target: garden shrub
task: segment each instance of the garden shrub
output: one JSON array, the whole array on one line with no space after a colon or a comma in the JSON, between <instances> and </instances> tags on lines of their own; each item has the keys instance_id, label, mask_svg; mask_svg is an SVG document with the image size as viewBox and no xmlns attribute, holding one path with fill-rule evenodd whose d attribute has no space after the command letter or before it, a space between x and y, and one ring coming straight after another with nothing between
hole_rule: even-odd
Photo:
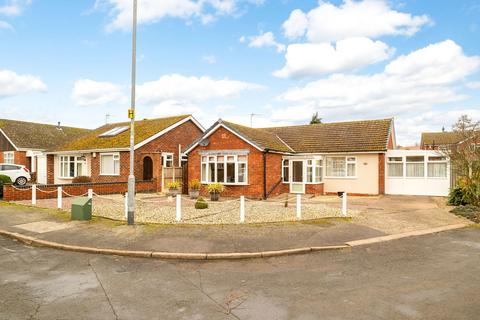
<instances>
[{"instance_id":1,"label":"garden shrub","mask_svg":"<svg viewBox=\"0 0 480 320\"><path fill-rule=\"evenodd\" d=\"M450 192L448 199L448 204L454 206L456 206L467 205L468 203L462 187L454 187Z\"/></svg>"},{"instance_id":2,"label":"garden shrub","mask_svg":"<svg viewBox=\"0 0 480 320\"><path fill-rule=\"evenodd\" d=\"M79 176L77 177L76 177L72 179L72 183L92 183L92 178L87 176Z\"/></svg>"},{"instance_id":3,"label":"garden shrub","mask_svg":"<svg viewBox=\"0 0 480 320\"><path fill-rule=\"evenodd\" d=\"M201 197L199 197L195 203L195 209L207 209L208 207L208 203Z\"/></svg>"},{"instance_id":4,"label":"garden shrub","mask_svg":"<svg viewBox=\"0 0 480 320\"><path fill-rule=\"evenodd\" d=\"M3 197L3 185L6 184L11 184L12 182L10 177L5 175L0 175L0 197Z\"/></svg>"}]
</instances>

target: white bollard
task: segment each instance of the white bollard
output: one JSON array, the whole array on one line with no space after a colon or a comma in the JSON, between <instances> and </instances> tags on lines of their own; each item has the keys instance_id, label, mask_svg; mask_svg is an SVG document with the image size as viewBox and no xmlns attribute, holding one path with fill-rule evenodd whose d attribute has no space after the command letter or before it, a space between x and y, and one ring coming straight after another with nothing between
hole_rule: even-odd
<instances>
[{"instance_id":1,"label":"white bollard","mask_svg":"<svg viewBox=\"0 0 480 320\"><path fill-rule=\"evenodd\" d=\"M62 187L58 187L57 190L57 207L58 209L62 209Z\"/></svg>"},{"instance_id":2,"label":"white bollard","mask_svg":"<svg viewBox=\"0 0 480 320\"><path fill-rule=\"evenodd\" d=\"M88 197L89 199L93 199L93 189L88 189Z\"/></svg>"},{"instance_id":3,"label":"white bollard","mask_svg":"<svg viewBox=\"0 0 480 320\"><path fill-rule=\"evenodd\" d=\"M245 222L245 198L246 197L242 196L240 198L240 222L243 223Z\"/></svg>"},{"instance_id":4,"label":"white bollard","mask_svg":"<svg viewBox=\"0 0 480 320\"><path fill-rule=\"evenodd\" d=\"M128 192L125 193L124 204L124 211L125 219L128 219Z\"/></svg>"},{"instance_id":5,"label":"white bollard","mask_svg":"<svg viewBox=\"0 0 480 320\"><path fill-rule=\"evenodd\" d=\"M181 215L181 195L176 195L176 221L179 222L180 222L182 218Z\"/></svg>"},{"instance_id":6,"label":"white bollard","mask_svg":"<svg viewBox=\"0 0 480 320\"><path fill-rule=\"evenodd\" d=\"M296 215L297 219L301 219L302 218L301 207L301 195L299 194L297 194L296 199Z\"/></svg>"},{"instance_id":7,"label":"white bollard","mask_svg":"<svg viewBox=\"0 0 480 320\"><path fill-rule=\"evenodd\" d=\"M36 199L37 201L36 196L36 186L34 183L32 186L32 205L36 205Z\"/></svg>"},{"instance_id":8,"label":"white bollard","mask_svg":"<svg viewBox=\"0 0 480 320\"><path fill-rule=\"evenodd\" d=\"M348 215L347 208L347 192L344 192L342 198L342 214L343 216L347 216Z\"/></svg>"}]
</instances>

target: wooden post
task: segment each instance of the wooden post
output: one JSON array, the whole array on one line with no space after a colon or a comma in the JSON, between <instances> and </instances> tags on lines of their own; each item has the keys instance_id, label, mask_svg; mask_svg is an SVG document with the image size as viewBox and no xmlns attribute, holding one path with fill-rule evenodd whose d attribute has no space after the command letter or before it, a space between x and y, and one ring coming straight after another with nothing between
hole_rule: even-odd
<instances>
[{"instance_id":1,"label":"wooden post","mask_svg":"<svg viewBox=\"0 0 480 320\"><path fill-rule=\"evenodd\" d=\"M32 205L36 205L36 186L34 183L32 186Z\"/></svg>"}]
</instances>

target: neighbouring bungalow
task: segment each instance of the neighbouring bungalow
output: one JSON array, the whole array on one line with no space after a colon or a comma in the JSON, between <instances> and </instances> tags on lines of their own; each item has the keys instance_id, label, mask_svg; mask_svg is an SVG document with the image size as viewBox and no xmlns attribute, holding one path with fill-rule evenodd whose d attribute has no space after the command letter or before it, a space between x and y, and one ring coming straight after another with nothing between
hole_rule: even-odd
<instances>
[{"instance_id":1,"label":"neighbouring bungalow","mask_svg":"<svg viewBox=\"0 0 480 320\"><path fill-rule=\"evenodd\" d=\"M376 195L385 193L385 153L395 146L395 132L393 119L358 121L266 128L251 128L225 121L219 120L197 141L187 148L188 162L188 179L199 179L203 185L217 182L226 185L225 195L230 196L243 195L254 198L265 198L282 193L328 194L342 192L360 195Z\"/></svg>"},{"instance_id":2,"label":"neighbouring bungalow","mask_svg":"<svg viewBox=\"0 0 480 320\"><path fill-rule=\"evenodd\" d=\"M91 131L87 129L68 127L59 125L53 125L4 119L0 119L0 163L13 163L26 166L34 175L37 171L44 172L46 165L44 152L50 150L75 139Z\"/></svg>"},{"instance_id":3,"label":"neighbouring bungalow","mask_svg":"<svg viewBox=\"0 0 480 320\"><path fill-rule=\"evenodd\" d=\"M71 183L73 178L80 176L89 176L93 182L126 182L129 174L129 164L130 122L108 124L96 129L81 137L53 150L48 153L48 177L46 182L50 184L66 184ZM158 192L162 187L162 170L165 168L182 167L182 152L189 145L203 134L204 129L198 121L190 115L182 115L163 118L135 121L135 175L137 180L149 180L156 179Z\"/></svg>"},{"instance_id":4,"label":"neighbouring bungalow","mask_svg":"<svg viewBox=\"0 0 480 320\"><path fill-rule=\"evenodd\" d=\"M463 136L457 132L453 132L443 131L441 132L425 132L421 134L421 139L420 148L424 150L447 150L464 140Z\"/></svg>"}]
</instances>

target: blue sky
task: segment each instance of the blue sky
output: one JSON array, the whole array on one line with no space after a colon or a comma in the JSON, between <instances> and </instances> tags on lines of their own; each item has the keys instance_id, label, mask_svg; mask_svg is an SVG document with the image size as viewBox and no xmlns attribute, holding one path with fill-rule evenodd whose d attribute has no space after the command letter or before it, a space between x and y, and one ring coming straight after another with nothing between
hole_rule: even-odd
<instances>
[{"instance_id":1,"label":"blue sky","mask_svg":"<svg viewBox=\"0 0 480 320\"><path fill-rule=\"evenodd\" d=\"M395 117L398 142L403 145L418 143L420 132L449 128L459 115L466 113L480 120L480 2L471 0L459 1L408 0L402 1L367 0L363 1L223 0L139 0L138 60L138 119L192 112L207 128L219 117L249 125L251 113L255 113L254 127L307 123L313 112L318 112L325 122L334 121ZM129 103L131 36L131 0L86 0L82 1L42 0L0 0L0 117L94 128L105 123L105 114L111 114L110 122L126 121Z\"/></svg>"}]
</instances>

